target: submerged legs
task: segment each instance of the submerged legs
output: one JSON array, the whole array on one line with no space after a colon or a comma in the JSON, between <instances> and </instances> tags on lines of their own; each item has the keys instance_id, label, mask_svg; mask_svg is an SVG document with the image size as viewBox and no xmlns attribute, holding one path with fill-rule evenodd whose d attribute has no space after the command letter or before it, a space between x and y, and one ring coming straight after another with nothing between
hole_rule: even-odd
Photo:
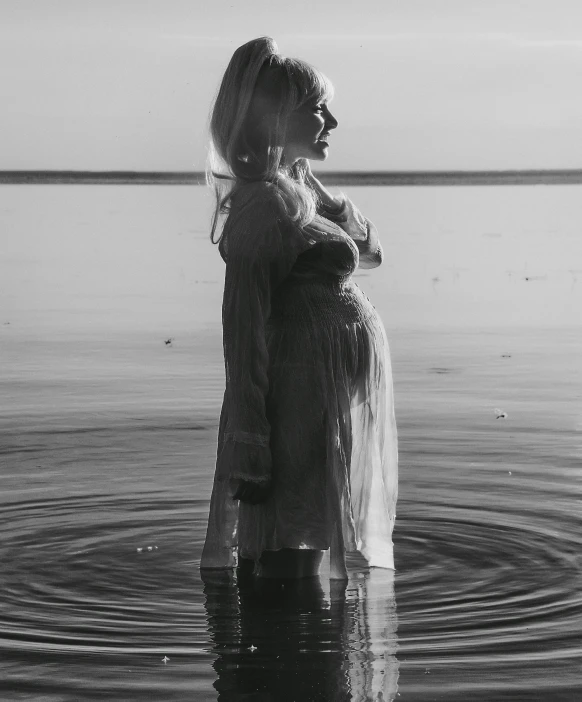
<instances>
[{"instance_id":1,"label":"submerged legs","mask_svg":"<svg viewBox=\"0 0 582 702\"><path fill-rule=\"evenodd\" d=\"M283 548L277 551L264 551L259 560L255 573L258 577L267 578L300 578L317 576L323 559L324 551L319 550Z\"/></svg>"}]
</instances>

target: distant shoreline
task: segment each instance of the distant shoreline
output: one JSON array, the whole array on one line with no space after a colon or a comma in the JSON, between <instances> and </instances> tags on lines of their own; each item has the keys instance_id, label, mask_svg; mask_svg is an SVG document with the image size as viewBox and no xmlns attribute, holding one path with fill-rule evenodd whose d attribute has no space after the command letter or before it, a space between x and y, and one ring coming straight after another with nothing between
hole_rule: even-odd
<instances>
[{"instance_id":1,"label":"distant shoreline","mask_svg":"<svg viewBox=\"0 0 582 702\"><path fill-rule=\"evenodd\" d=\"M488 171L329 171L316 174L323 183L329 185L386 186L532 185L582 184L582 169L562 169L560 170L510 170ZM56 171L42 170L0 170L0 184L62 184L119 185L123 184L136 185L205 185L205 176L203 172L78 171L66 170Z\"/></svg>"}]
</instances>

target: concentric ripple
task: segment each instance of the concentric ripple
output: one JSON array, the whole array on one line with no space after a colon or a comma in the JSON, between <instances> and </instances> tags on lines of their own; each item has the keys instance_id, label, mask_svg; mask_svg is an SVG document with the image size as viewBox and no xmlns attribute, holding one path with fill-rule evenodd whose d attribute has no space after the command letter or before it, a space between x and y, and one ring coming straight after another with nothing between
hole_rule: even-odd
<instances>
[{"instance_id":1,"label":"concentric ripple","mask_svg":"<svg viewBox=\"0 0 582 702\"><path fill-rule=\"evenodd\" d=\"M398 587L406 593L405 602L399 601L400 619L406 606L408 625L419 634L399 639L402 654L424 656L445 651L449 654L500 652L505 649L530 655L550 640L563 643L561 655L568 655L569 633L579 637L579 624L582 613L582 594L579 589L582 559L573 542L568 545L561 534L550 535L534 528L498 521L494 523L475 521L474 513L447 515L437 514L406 521L406 525L400 524L400 562L408 557L411 563L399 578ZM501 516L488 512L487 517Z\"/></svg>"},{"instance_id":2,"label":"concentric ripple","mask_svg":"<svg viewBox=\"0 0 582 702\"><path fill-rule=\"evenodd\" d=\"M233 577L201 580L199 567L215 458L216 424L222 391L215 363L200 366L198 373L213 369L195 404L180 390L191 372L189 351L171 358L184 364L178 373L155 348L150 352L160 365L159 380L147 390L133 363L135 344L123 351L135 377L123 382L125 367L107 359L100 376L71 390L66 356L54 354L63 379L45 386L18 374L27 398L4 411L0 445L0 700L70 702L89 700L298 700L302 702L390 700L465 702L524 700L577 702L582 696L582 481L578 393L572 380L580 358L578 335L557 363L539 351L541 340L525 341L530 359L518 367L519 347L511 347L513 369L477 340L458 350L443 340L448 356L395 359L400 472L400 491L394 539L397 572L367 568L360 558L349 557L349 583L330 583L324 570L321 580L298 583L268 583ZM503 407L509 418L497 421L494 408ZM523 378L540 378L535 388ZM415 341L407 349L425 348Z\"/></svg>"},{"instance_id":3,"label":"concentric ripple","mask_svg":"<svg viewBox=\"0 0 582 702\"><path fill-rule=\"evenodd\" d=\"M3 596L0 606L0 646L6 649L20 648L118 653L158 651L160 646L151 644L162 640L166 649L180 639L180 632L191 634L196 625L196 601L183 593L194 593L197 574L193 566L192 539L192 520L196 505L190 500L177 498L171 502L152 493L134 500L109 496L76 497L16 503L4 508L1 523L3 569L0 580Z\"/></svg>"},{"instance_id":4,"label":"concentric ripple","mask_svg":"<svg viewBox=\"0 0 582 702\"><path fill-rule=\"evenodd\" d=\"M368 569L357 559L350 559L350 580L345 591L324 589L252 592L233 581L201 584L197 570L205 525L206 503L161 493L144 493L131 500L108 494L18 501L3 507L0 522L3 567L0 577L0 648L6 661L24 656L35 663L38 689L50 689L57 669L45 670L38 662L53 656L90 657L110 666L112 676L105 682L92 681L93 690L120 690L119 658L138 670L148 664L159 667L163 655L180 668L160 689L177 691L190 681L194 662L198 684L205 679L210 700L213 675L228 690L257 683L257 666L274 676L301 695L304 672L312 665L311 679L316 688L341 696L361 688L362 694L383 693L385 699L394 699L398 687L415 668L428 677L407 686L420 699L433 688L439 671L533 668L532 687L552 662L571 676L581 657L580 630L582 619L580 533L577 515L563 515L558 529L550 516L433 504L422 505L402 500L395 536L398 573ZM491 684L469 686L474 699ZM8 680L24 682L9 666L4 669ZM135 680L125 694L139 698L139 686ZM464 687L458 684L449 690L449 700ZM329 681L338 678L346 683L329 689ZM298 671L296 679L287 677L288 670Z\"/></svg>"}]
</instances>

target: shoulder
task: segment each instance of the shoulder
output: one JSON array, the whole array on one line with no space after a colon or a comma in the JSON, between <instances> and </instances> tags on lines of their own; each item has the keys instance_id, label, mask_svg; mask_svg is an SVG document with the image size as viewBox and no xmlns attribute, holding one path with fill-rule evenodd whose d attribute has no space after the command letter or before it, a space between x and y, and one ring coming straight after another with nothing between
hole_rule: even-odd
<instances>
[{"instance_id":1,"label":"shoulder","mask_svg":"<svg viewBox=\"0 0 582 702\"><path fill-rule=\"evenodd\" d=\"M224 229L232 253L236 252L246 256L252 251L254 256L266 257L295 256L309 247L300 228L289 215L278 187L270 182L261 181L246 184L238 189L233 198L230 213Z\"/></svg>"},{"instance_id":2,"label":"shoulder","mask_svg":"<svg viewBox=\"0 0 582 702\"><path fill-rule=\"evenodd\" d=\"M228 230L251 230L257 234L261 233L265 234L274 230L289 231L296 227L288 214L279 189L273 182L259 181L246 184L238 188L232 199L232 203L228 221Z\"/></svg>"},{"instance_id":3,"label":"shoulder","mask_svg":"<svg viewBox=\"0 0 582 702\"><path fill-rule=\"evenodd\" d=\"M233 212L238 215L244 211L247 216L271 214L278 217L284 214L284 210L283 201L278 188L274 183L266 181L254 181L238 187L236 193L233 197Z\"/></svg>"}]
</instances>

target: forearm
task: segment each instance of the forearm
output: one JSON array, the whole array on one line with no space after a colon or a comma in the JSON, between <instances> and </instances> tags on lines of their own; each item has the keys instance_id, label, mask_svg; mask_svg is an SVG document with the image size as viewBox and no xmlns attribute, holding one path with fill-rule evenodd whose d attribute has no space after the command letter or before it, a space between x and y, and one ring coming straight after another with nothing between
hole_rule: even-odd
<instances>
[{"instance_id":1,"label":"forearm","mask_svg":"<svg viewBox=\"0 0 582 702\"><path fill-rule=\"evenodd\" d=\"M368 232L366 240L362 242L356 240L359 252L359 267L365 269L375 268L382 264L383 256L383 250L378 235L377 229L373 223L366 219Z\"/></svg>"},{"instance_id":2,"label":"forearm","mask_svg":"<svg viewBox=\"0 0 582 702\"><path fill-rule=\"evenodd\" d=\"M383 252L376 227L369 219L365 218L345 193L339 193L343 203L335 212L327 216L338 224L352 239L356 243L359 254L359 267L367 269L378 267L383 261Z\"/></svg>"},{"instance_id":3,"label":"forearm","mask_svg":"<svg viewBox=\"0 0 582 702\"><path fill-rule=\"evenodd\" d=\"M356 243L359 253L359 267L366 269L378 267L383 261L383 252L375 225L361 214L347 196L342 193L334 197L310 171L308 176L312 187L318 195L324 210L324 216L339 225Z\"/></svg>"}]
</instances>

